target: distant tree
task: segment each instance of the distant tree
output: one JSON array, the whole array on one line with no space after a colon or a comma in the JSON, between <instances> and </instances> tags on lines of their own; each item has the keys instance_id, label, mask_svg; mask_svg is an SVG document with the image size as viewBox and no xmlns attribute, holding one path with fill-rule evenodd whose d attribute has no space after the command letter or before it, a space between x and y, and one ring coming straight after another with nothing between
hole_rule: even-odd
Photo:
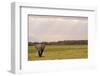
<instances>
[{"instance_id":1,"label":"distant tree","mask_svg":"<svg viewBox=\"0 0 100 76\"><path fill-rule=\"evenodd\" d=\"M88 40L62 40L64 41L51 42L40 42L45 44L48 45L77 45L84 44L88 44ZM39 42L28 42L29 47L30 46L33 46L37 44L39 44Z\"/></svg>"}]
</instances>

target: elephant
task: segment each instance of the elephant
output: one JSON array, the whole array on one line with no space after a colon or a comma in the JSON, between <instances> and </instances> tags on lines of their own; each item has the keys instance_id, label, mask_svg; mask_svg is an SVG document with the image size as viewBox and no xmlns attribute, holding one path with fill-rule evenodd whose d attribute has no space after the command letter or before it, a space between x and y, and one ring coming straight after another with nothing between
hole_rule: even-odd
<instances>
[{"instance_id":1,"label":"elephant","mask_svg":"<svg viewBox=\"0 0 100 76\"><path fill-rule=\"evenodd\" d=\"M37 50L39 58L40 57L42 57L43 51L44 53L45 45L44 43L38 43L40 44L36 44L35 47Z\"/></svg>"}]
</instances>

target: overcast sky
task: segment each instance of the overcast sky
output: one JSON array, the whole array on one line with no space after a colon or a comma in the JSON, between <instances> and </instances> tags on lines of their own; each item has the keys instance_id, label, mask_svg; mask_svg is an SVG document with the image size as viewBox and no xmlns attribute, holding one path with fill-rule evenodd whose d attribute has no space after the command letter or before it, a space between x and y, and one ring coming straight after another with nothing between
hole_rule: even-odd
<instances>
[{"instance_id":1,"label":"overcast sky","mask_svg":"<svg viewBox=\"0 0 100 76\"><path fill-rule=\"evenodd\" d=\"M40 42L45 41L49 42L52 41L67 40L87 40L88 38L88 18L84 17L64 17L48 16L34 16L30 15L29 18L29 32L28 36L29 42Z\"/></svg>"}]
</instances>

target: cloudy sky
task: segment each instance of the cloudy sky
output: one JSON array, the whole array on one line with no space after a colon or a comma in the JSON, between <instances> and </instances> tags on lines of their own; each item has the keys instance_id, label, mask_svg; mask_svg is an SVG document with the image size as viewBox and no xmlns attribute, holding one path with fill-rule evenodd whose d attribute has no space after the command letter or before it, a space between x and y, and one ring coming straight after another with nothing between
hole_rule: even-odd
<instances>
[{"instance_id":1,"label":"cloudy sky","mask_svg":"<svg viewBox=\"0 0 100 76\"><path fill-rule=\"evenodd\" d=\"M88 18L84 17L64 17L48 16L34 16L30 15L28 19L29 19L29 32L28 36L29 42L40 42L45 41L49 42L52 41L67 40L87 40L88 38Z\"/></svg>"}]
</instances>

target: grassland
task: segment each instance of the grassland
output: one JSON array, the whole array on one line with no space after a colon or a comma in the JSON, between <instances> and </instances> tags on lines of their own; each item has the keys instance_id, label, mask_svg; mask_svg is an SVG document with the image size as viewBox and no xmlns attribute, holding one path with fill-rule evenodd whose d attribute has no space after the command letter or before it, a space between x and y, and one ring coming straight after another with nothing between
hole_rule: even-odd
<instances>
[{"instance_id":1,"label":"grassland","mask_svg":"<svg viewBox=\"0 0 100 76\"><path fill-rule=\"evenodd\" d=\"M36 60L48 60L63 59L72 59L87 58L88 56L88 49L87 45L46 45L46 47L43 54L43 57L38 57L37 50L33 47L35 46L28 46L28 59L29 61Z\"/></svg>"}]
</instances>

